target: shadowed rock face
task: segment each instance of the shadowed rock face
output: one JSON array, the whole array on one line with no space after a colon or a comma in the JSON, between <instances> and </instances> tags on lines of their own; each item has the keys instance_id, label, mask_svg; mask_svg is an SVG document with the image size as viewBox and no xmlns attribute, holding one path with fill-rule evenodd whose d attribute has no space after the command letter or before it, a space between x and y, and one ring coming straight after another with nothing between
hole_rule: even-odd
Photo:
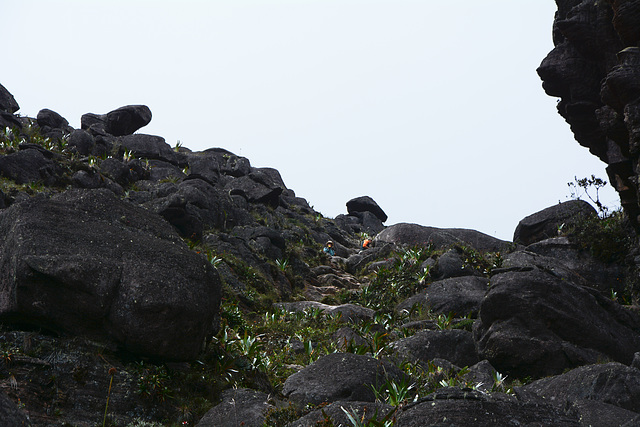
<instances>
[{"instance_id":1,"label":"shadowed rock face","mask_svg":"<svg viewBox=\"0 0 640 427\"><path fill-rule=\"evenodd\" d=\"M553 38L555 47L542 62L537 71L543 81L543 87L548 95L560 98L557 111L568 122L577 141L609 166L606 170L611 183L620 195L622 205L637 230L639 226L638 216L640 212L637 182L639 172L640 143L640 0L611 0L607 1L585 0L556 0L558 7L553 26Z\"/></svg>"}]
</instances>

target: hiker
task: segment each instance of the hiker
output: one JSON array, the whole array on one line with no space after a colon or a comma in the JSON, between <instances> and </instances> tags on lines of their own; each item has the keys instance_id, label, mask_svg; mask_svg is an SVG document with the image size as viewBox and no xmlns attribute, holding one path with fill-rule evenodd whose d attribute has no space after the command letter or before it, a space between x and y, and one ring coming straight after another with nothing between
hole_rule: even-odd
<instances>
[{"instance_id":1,"label":"hiker","mask_svg":"<svg viewBox=\"0 0 640 427\"><path fill-rule=\"evenodd\" d=\"M331 241L327 241L327 242L324 248L323 247L323 252L332 257L335 255L335 251L333 247L333 242Z\"/></svg>"},{"instance_id":2,"label":"hiker","mask_svg":"<svg viewBox=\"0 0 640 427\"><path fill-rule=\"evenodd\" d=\"M363 241L362 248L364 250L371 248L372 244L372 240L368 238L367 238Z\"/></svg>"}]
</instances>

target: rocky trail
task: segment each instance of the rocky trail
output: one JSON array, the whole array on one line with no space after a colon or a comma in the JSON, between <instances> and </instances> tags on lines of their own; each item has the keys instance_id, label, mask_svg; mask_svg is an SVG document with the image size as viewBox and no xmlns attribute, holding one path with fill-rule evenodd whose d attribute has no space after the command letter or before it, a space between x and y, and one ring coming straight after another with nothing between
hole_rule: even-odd
<instances>
[{"instance_id":1,"label":"rocky trail","mask_svg":"<svg viewBox=\"0 0 640 427\"><path fill-rule=\"evenodd\" d=\"M638 243L638 166L640 1L559 0L553 29L555 48L538 68L547 93L561 98L557 110L568 122L578 142L606 163L609 180L621 196L622 211L604 212L579 199L541 209L521 220L509 242L473 230L402 223L389 225L383 208L367 195L346 201L346 213L327 219L284 183L277 169L252 167L250 160L218 146L198 152L140 132L153 118L145 105L127 105L104 114L83 114L79 130L53 110L44 108L34 117L20 116L18 101L0 84L0 426L210 426L214 427L463 426L640 426L640 251ZM322 251L327 241L333 241L334 256ZM365 238L373 240L369 248L361 248Z\"/></svg>"}]
</instances>

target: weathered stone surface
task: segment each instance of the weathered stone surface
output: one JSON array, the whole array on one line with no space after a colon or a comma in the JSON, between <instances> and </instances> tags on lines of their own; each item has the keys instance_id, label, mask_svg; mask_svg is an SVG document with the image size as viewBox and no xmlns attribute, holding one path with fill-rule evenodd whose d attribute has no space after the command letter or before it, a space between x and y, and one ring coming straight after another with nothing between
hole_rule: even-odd
<instances>
[{"instance_id":1,"label":"weathered stone surface","mask_svg":"<svg viewBox=\"0 0 640 427\"><path fill-rule=\"evenodd\" d=\"M297 405L303 407L308 404L319 404L324 402L345 401L358 401L371 402L375 401L375 396L370 386L379 387L383 385L387 379L401 380L405 375L395 366L391 363L365 356L348 353L333 353L319 359L302 370L292 375L285 381L282 393Z\"/></svg>"},{"instance_id":2,"label":"weathered stone surface","mask_svg":"<svg viewBox=\"0 0 640 427\"><path fill-rule=\"evenodd\" d=\"M388 227L377 235L374 240L378 242L394 243L400 245L433 245L434 249L442 249L457 244L467 245L479 251L498 251L503 250L509 246L509 242L504 241L474 230L462 229L442 229L414 224L404 223L400 223Z\"/></svg>"},{"instance_id":3,"label":"weathered stone surface","mask_svg":"<svg viewBox=\"0 0 640 427\"><path fill-rule=\"evenodd\" d=\"M624 266L614 263L605 263L596 259L586 251L581 250L566 237L557 237L548 239L527 246L526 250L546 257L552 259L578 275L584 278L588 285L594 287L609 296L612 292L622 292L625 287L625 270Z\"/></svg>"},{"instance_id":4,"label":"weathered stone surface","mask_svg":"<svg viewBox=\"0 0 640 427\"><path fill-rule=\"evenodd\" d=\"M394 358L398 360L408 360L413 362L417 361L425 363L435 359L443 359L459 367L471 366L481 361L476 352L473 337L470 332L463 330L425 330L416 333L415 335L395 341L391 345L393 349Z\"/></svg>"},{"instance_id":5,"label":"weathered stone surface","mask_svg":"<svg viewBox=\"0 0 640 427\"><path fill-rule=\"evenodd\" d=\"M215 269L203 258L190 251L167 224L159 217L121 201L105 190L72 190L49 198L37 197L0 211L0 229L4 239L0 259L0 319L20 322L51 330L81 334L113 340L131 352L154 357L187 361L199 353L204 339L215 330L213 322L220 298L220 284Z\"/></svg>"},{"instance_id":6,"label":"weathered stone surface","mask_svg":"<svg viewBox=\"0 0 640 427\"><path fill-rule=\"evenodd\" d=\"M617 363L606 363L579 367L563 374L538 380L526 385L521 389L544 397L547 402L559 408L563 408L572 402L587 400L605 403L638 413L640 413L640 370Z\"/></svg>"},{"instance_id":7,"label":"weathered stone surface","mask_svg":"<svg viewBox=\"0 0 640 427\"><path fill-rule=\"evenodd\" d=\"M135 134L121 137L117 139L123 150L130 150L135 157L160 160L176 165L180 163L178 154L165 141L165 139L159 136L142 134Z\"/></svg>"},{"instance_id":8,"label":"weathered stone surface","mask_svg":"<svg viewBox=\"0 0 640 427\"><path fill-rule=\"evenodd\" d=\"M93 136L86 131L82 129L78 129L73 131L70 135L68 143L70 148L74 148L80 155L88 155L92 152L95 142Z\"/></svg>"},{"instance_id":9,"label":"weathered stone surface","mask_svg":"<svg viewBox=\"0 0 640 427\"><path fill-rule=\"evenodd\" d=\"M587 202L580 200L572 200L549 207L543 210L528 216L520 221L514 233L513 241L520 244L527 245L546 239L558 236L558 228L563 225L568 226L580 220L580 217L594 217L598 214L593 207Z\"/></svg>"},{"instance_id":10,"label":"weathered stone surface","mask_svg":"<svg viewBox=\"0 0 640 427\"><path fill-rule=\"evenodd\" d=\"M446 252L439 257L438 258L434 269L430 272L432 277L436 279L442 279L455 277L479 275L481 274L462 259L462 251L456 247Z\"/></svg>"},{"instance_id":11,"label":"weathered stone surface","mask_svg":"<svg viewBox=\"0 0 640 427\"><path fill-rule=\"evenodd\" d=\"M447 315L450 313L457 317L461 317L471 314L472 317L476 317L482 300L489 288L487 279L473 276L468 276L464 277L451 278L433 282L424 291L409 298L402 302L396 307L396 311L400 312L404 310L408 312L416 304L421 305L424 312L430 311Z\"/></svg>"},{"instance_id":12,"label":"weathered stone surface","mask_svg":"<svg viewBox=\"0 0 640 427\"><path fill-rule=\"evenodd\" d=\"M431 394L417 403L405 406L397 416L394 427L459 426L489 427L502 426L551 426L576 427L580 425L578 421L563 414L551 406L538 402L522 402L512 397L498 393L486 394L475 391L465 391L453 388L445 388Z\"/></svg>"},{"instance_id":13,"label":"weathered stone surface","mask_svg":"<svg viewBox=\"0 0 640 427\"><path fill-rule=\"evenodd\" d=\"M349 200L346 205L348 213L351 215L357 216L357 213L369 212L375 215L381 222L385 222L388 218L388 217L385 213L380 207L371 197L367 196L362 196Z\"/></svg>"},{"instance_id":14,"label":"weathered stone surface","mask_svg":"<svg viewBox=\"0 0 640 427\"><path fill-rule=\"evenodd\" d=\"M491 286L480 307L479 322L474 323L474 334L480 356L489 360L497 370L520 376L532 376L536 378L560 373L566 369L610 359L630 364L634 355L640 348L640 323L638 317L593 289L581 286L562 278L550 271L537 268L524 268L494 275L491 280Z\"/></svg>"},{"instance_id":15,"label":"weathered stone surface","mask_svg":"<svg viewBox=\"0 0 640 427\"><path fill-rule=\"evenodd\" d=\"M250 389L238 388L232 388L222 393L222 402L217 405L206 413L202 419L198 422L197 427L235 427L239 426L250 427L263 427L267 411L276 407L268 403L269 397L267 394Z\"/></svg>"},{"instance_id":16,"label":"weathered stone surface","mask_svg":"<svg viewBox=\"0 0 640 427\"><path fill-rule=\"evenodd\" d=\"M5 393L4 391L0 391L0 417L3 425L8 427L29 426L31 425L29 418Z\"/></svg>"},{"instance_id":17,"label":"weathered stone surface","mask_svg":"<svg viewBox=\"0 0 640 427\"><path fill-rule=\"evenodd\" d=\"M60 166L51 159L44 155L42 151L37 149L24 149L15 153L3 156L0 156L0 175L13 180L19 184L25 184L41 182L46 185L55 185L58 181L62 173Z\"/></svg>"}]
</instances>

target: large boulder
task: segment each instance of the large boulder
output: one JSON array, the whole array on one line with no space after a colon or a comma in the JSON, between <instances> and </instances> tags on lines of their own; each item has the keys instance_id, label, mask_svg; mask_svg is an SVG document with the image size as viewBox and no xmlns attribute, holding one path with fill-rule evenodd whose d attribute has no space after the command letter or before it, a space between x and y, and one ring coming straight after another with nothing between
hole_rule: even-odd
<instances>
[{"instance_id":1,"label":"large boulder","mask_svg":"<svg viewBox=\"0 0 640 427\"><path fill-rule=\"evenodd\" d=\"M58 183L63 171L61 167L52 158L52 154L39 147L31 149L22 149L17 152L0 157L0 176L11 179L18 184L25 184L41 182L46 185L51 186Z\"/></svg>"},{"instance_id":2,"label":"large boulder","mask_svg":"<svg viewBox=\"0 0 640 427\"><path fill-rule=\"evenodd\" d=\"M499 393L487 394L471 390L462 390L454 388L444 388L427 396L416 403L406 405L396 417L395 427L421 427L462 426L487 427L502 426L543 426L576 427L582 425L577 420L567 416L552 406L540 401L522 401L513 397Z\"/></svg>"},{"instance_id":3,"label":"large boulder","mask_svg":"<svg viewBox=\"0 0 640 427\"><path fill-rule=\"evenodd\" d=\"M616 406L640 414L640 370L618 363L613 363L598 364L580 367L559 375L541 379L530 383L522 387L524 391L541 396L549 403L559 408L567 408L572 402L585 401L598 402Z\"/></svg>"},{"instance_id":4,"label":"large boulder","mask_svg":"<svg viewBox=\"0 0 640 427\"><path fill-rule=\"evenodd\" d=\"M386 214L380 207L371 197L367 196L362 196L349 200L346 204L348 213L351 215L357 216L358 213L369 212L375 215L381 222L385 222L388 218Z\"/></svg>"},{"instance_id":5,"label":"large boulder","mask_svg":"<svg viewBox=\"0 0 640 427\"><path fill-rule=\"evenodd\" d=\"M470 332L463 330L427 330L418 332L414 335L396 341L391 344L394 356L398 360L408 360L414 362L421 362L425 364L434 359L443 359L459 367L471 366L479 362L480 360L476 352L473 336Z\"/></svg>"},{"instance_id":6,"label":"large boulder","mask_svg":"<svg viewBox=\"0 0 640 427\"><path fill-rule=\"evenodd\" d=\"M593 207L587 202L580 200L572 200L549 207L526 217L519 222L514 233L513 241L520 244L527 245L546 239L557 236L559 227L564 225L567 226L578 221L582 218L594 217L598 215Z\"/></svg>"},{"instance_id":7,"label":"large boulder","mask_svg":"<svg viewBox=\"0 0 640 427\"><path fill-rule=\"evenodd\" d=\"M37 117L37 124L42 128L65 129L65 130L69 128L69 124L66 119L56 112L49 109L43 109L38 112Z\"/></svg>"},{"instance_id":8,"label":"large boulder","mask_svg":"<svg viewBox=\"0 0 640 427\"><path fill-rule=\"evenodd\" d=\"M196 427L235 427L239 426L250 427L261 427L264 425L266 413L276 407L269 403L269 395L255 390L239 388L239 389L234 388L222 392L222 401L217 405L206 413L201 420L197 423Z\"/></svg>"},{"instance_id":9,"label":"large boulder","mask_svg":"<svg viewBox=\"0 0 640 427\"><path fill-rule=\"evenodd\" d=\"M610 295L611 291L618 292L624 291L625 285L625 267L617 263L605 263L595 258L587 251L579 248L566 237L556 237L537 242L526 247L526 250L552 259L584 278L589 285L599 290L605 294Z\"/></svg>"},{"instance_id":10,"label":"large boulder","mask_svg":"<svg viewBox=\"0 0 640 427\"><path fill-rule=\"evenodd\" d=\"M178 166L181 162L180 157L162 137L153 135L142 134L126 135L118 138L122 151L127 150L131 151L136 157L159 160L167 162Z\"/></svg>"},{"instance_id":11,"label":"large boulder","mask_svg":"<svg viewBox=\"0 0 640 427\"><path fill-rule=\"evenodd\" d=\"M377 235L374 240L376 242L394 243L398 245L427 245L431 244L435 249L441 249L449 247L456 244L461 245L467 245L477 250L493 252L507 249L510 243L474 230L464 229L443 229L407 223L400 223L392 226L388 227Z\"/></svg>"},{"instance_id":12,"label":"large boulder","mask_svg":"<svg viewBox=\"0 0 640 427\"><path fill-rule=\"evenodd\" d=\"M106 114L105 129L109 134L116 136L121 136L130 135L150 123L152 116L150 109L144 105L129 105L121 107Z\"/></svg>"},{"instance_id":13,"label":"large boulder","mask_svg":"<svg viewBox=\"0 0 640 427\"><path fill-rule=\"evenodd\" d=\"M636 351L640 351L640 320L637 315L623 308L594 289L579 285L552 270L541 267L514 267L494 275L491 280L491 286L480 307L479 320L474 325L475 340L481 357L488 359L497 370L519 376L531 376L535 378L562 373L566 369L609 359L630 364Z\"/></svg>"},{"instance_id":14,"label":"large boulder","mask_svg":"<svg viewBox=\"0 0 640 427\"><path fill-rule=\"evenodd\" d=\"M388 380L402 380L406 375L393 364L367 356L348 353L333 353L319 359L302 370L288 377L284 384L282 393L298 406L303 407L309 404L317 405L324 402L345 401L354 401L375 402L375 396L372 387L380 388Z\"/></svg>"},{"instance_id":15,"label":"large boulder","mask_svg":"<svg viewBox=\"0 0 640 427\"><path fill-rule=\"evenodd\" d=\"M107 190L71 190L49 198L39 196L14 205L0 212L0 233L3 237L0 253L0 319L7 323L16 322L52 330L84 335L116 342L127 350L141 355L172 360L190 360L198 354L205 339L215 332L214 320L220 299L220 282L215 269L202 256L190 251L169 225L161 217L122 201Z\"/></svg>"},{"instance_id":16,"label":"large boulder","mask_svg":"<svg viewBox=\"0 0 640 427\"><path fill-rule=\"evenodd\" d=\"M472 317L476 317L482 300L489 289L489 280L484 278L473 276L468 276L464 277L451 278L433 282L428 286L426 290L415 295L403 301L396 307L396 311L400 312L404 311L409 312L414 305L418 304L424 312L430 311L446 315L451 314L458 317L462 317L471 314Z\"/></svg>"}]
</instances>

